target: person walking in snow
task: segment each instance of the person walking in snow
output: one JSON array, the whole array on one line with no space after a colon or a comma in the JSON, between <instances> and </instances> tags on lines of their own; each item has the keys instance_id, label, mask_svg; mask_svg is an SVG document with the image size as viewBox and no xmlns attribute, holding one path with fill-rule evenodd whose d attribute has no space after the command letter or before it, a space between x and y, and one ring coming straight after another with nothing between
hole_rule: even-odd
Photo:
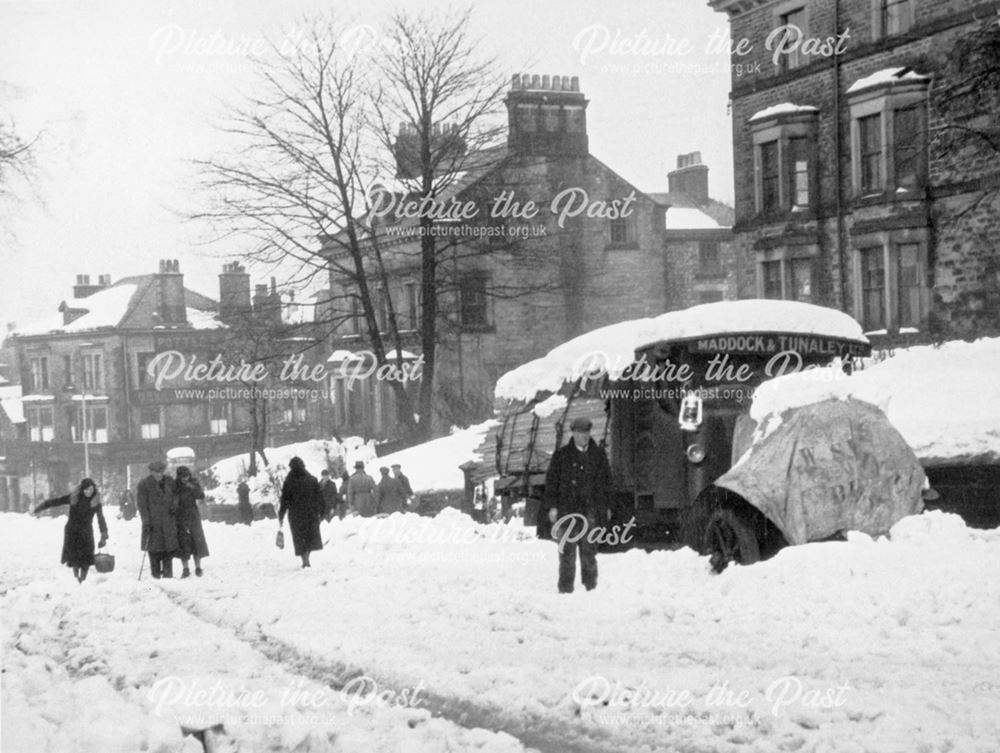
<instances>
[{"instance_id":1,"label":"person walking in snow","mask_svg":"<svg viewBox=\"0 0 1000 753\"><path fill-rule=\"evenodd\" d=\"M178 549L177 503L174 494L173 480L165 474L166 464L160 460L149 463L150 475L143 479L137 487L137 508L142 522L141 549L148 553L151 573L154 579L165 578L172 578L172 560Z\"/></svg>"},{"instance_id":2,"label":"person walking in snow","mask_svg":"<svg viewBox=\"0 0 1000 753\"><path fill-rule=\"evenodd\" d=\"M342 499L328 469L324 469L321 473L320 486L324 502L324 517L327 522L330 522L335 514L338 514L341 519L344 517L342 506Z\"/></svg>"},{"instance_id":3,"label":"person walking in snow","mask_svg":"<svg viewBox=\"0 0 1000 753\"><path fill-rule=\"evenodd\" d=\"M250 491L245 478L241 476L237 489L238 500L237 509L241 522L249 527L252 523L253 517L253 509L250 502Z\"/></svg>"},{"instance_id":4,"label":"person walking in snow","mask_svg":"<svg viewBox=\"0 0 1000 753\"><path fill-rule=\"evenodd\" d=\"M406 496L403 485L397 478L390 476L388 467L380 467L381 477L375 491L377 513L388 514L405 511L406 503Z\"/></svg>"},{"instance_id":5,"label":"person walking in snow","mask_svg":"<svg viewBox=\"0 0 1000 753\"><path fill-rule=\"evenodd\" d=\"M598 573L596 557L597 545L588 541L588 535L596 526L607 526L611 485L610 468L606 453L590 436L592 423L588 418L577 417L571 423L572 438L567 444L557 449L553 455L547 472L545 493L549 519L553 526L552 535L559 543L559 566L558 589L560 593L571 593L574 589L577 549L579 553L582 581L587 590L593 590L597 584ZM586 533L575 543L560 540L560 531L565 531L573 518L585 517Z\"/></svg>"},{"instance_id":6,"label":"person walking in snow","mask_svg":"<svg viewBox=\"0 0 1000 753\"><path fill-rule=\"evenodd\" d=\"M64 533L61 562L72 568L73 575L81 584L86 578L90 567L94 564L95 546L93 528L93 520L96 516L101 536L98 547L104 547L108 537L108 531L102 508L99 492L94 481L89 478L84 478L76 489L67 495L42 502L32 511L36 515L47 509L65 505L69 505L69 514Z\"/></svg>"},{"instance_id":7,"label":"person walking in snow","mask_svg":"<svg viewBox=\"0 0 1000 753\"><path fill-rule=\"evenodd\" d=\"M364 471L364 462L358 460L355 464L355 472L349 479L347 500L349 507L363 517L371 517L377 513L377 507L375 495L376 481Z\"/></svg>"},{"instance_id":8,"label":"person walking in snow","mask_svg":"<svg viewBox=\"0 0 1000 753\"><path fill-rule=\"evenodd\" d=\"M183 565L182 578L190 577L189 558L194 558L196 576L200 577L204 574L200 563L209 553L198 506L198 500L204 500L205 496L201 486L185 465L177 468L174 484L174 494L176 498L179 552Z\"/></svg>"},{"instance_id":9,"label":"person walking in snow","mask_svg":"<svg viewBox=\"0 0 1000 753\"><path fill-rule=\"evenodd\" d=\"M408 510L413 500L414 494L410 481L407 476L402 473L401 468L401 464L397 463L391 465L393 477L399 481L402 486L406 501L406 508Z\"/></svg>"},{"instance_id":10,"label":"person walking in snow","mask_svg":"<svg viewBox=\"0 0 1000 753\"><path fill-rule=\"evenodd\" d=\"M322 491L315 477L308 473L301 458L293 457L289 464L289 472L282 486L278 516L280 527L283 523L285 515L288 515L294 547L294 553L301 558L303 568L310 567L310 552L323 549L320 531L320 522L323 515L324 507Z\"/></svg>"}]
</instances>

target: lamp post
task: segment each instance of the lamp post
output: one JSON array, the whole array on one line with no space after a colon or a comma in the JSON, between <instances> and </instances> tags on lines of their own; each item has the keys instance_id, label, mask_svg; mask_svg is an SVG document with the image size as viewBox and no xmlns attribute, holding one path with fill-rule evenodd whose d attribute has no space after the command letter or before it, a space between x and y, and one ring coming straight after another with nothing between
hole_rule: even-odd
<instances>
[{"instance_id":1,"label":"lamp post","mask_svg":"<svg viewBox=\"0 0 1000 753\"><path fill-rule=\"evenodd\" d=\"M84 453L84 477L90 478L89 452L86 396L85 391L80 393L81 400L82 426L82 438ZM71 393L71 401L75 398L76 386L71 383L66 386L66 390Z\"/></svg>"}]
</instances>

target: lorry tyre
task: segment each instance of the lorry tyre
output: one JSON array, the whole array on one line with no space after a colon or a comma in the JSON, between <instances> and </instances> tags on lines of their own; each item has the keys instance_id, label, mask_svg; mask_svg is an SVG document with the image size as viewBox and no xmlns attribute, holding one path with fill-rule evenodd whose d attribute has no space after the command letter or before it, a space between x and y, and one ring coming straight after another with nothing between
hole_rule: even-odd
<instances>
[{"instance_id":1,"label":"lorry tyre","mask_svg":"<svg viewBox=\"0 0 1000 753\"><path fill-rule=\"evenodd\" d=\"M722 572L730 562L746 565L759 561L761 557L754 525L747 517L731 507L718 507L711 512L705 528L702 551L710 556L710 564L715 572Z\"/></svg>"}]
</instances>

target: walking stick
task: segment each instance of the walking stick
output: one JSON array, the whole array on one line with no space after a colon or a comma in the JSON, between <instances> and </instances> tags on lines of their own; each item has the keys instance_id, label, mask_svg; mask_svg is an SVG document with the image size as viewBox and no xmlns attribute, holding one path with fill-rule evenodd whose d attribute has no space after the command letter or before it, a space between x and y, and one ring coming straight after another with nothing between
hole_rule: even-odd
<instances>
[{"instance_id":1,"label":"walking stick","mask_svg":"<svg viewBox=\"0 0 1000 753\"><path fill-rule=\"evenodd\" d=\"M141 580L142 573L146 557L146 552L144 551L140 566L140 568L137 581L138 580L142 581Z\"/></svg>"}]
</instances>

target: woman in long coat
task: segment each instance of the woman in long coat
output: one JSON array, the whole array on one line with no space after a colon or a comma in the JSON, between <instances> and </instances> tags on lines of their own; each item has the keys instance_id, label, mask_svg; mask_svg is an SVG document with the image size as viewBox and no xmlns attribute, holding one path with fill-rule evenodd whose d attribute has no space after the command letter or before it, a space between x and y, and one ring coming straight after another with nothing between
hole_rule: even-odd
<instances>
[{"instance_id":1,"label":"woman in long coat","mask_svg":"<svg viewBox=\"0 0 1000 753\"><path fill-rule=\"evenodd\" d=\"M209 554L200 513L197 502L206 498L202 488L186 466L181 466L177 468L174 486L174 492L177 503L177 518L179 551L183 566L181 578L190 577L189 558L193 556L195 564L195 575L202 577L201 560Z\"/></svg>"},{"instance_id":2,"label":"woman in long coat","mask_svg":"<svg viewBox=\"0 0 1000 753\"><path fill-rule=\"evenodd\" d=\"M320 522L324 509L323 496L318 482L315 477L308 473L301 458L293 457L289 464L289 471L282 488L278 517L280 527L287 512L291 530L295 554L301 557L303 568L310 567L310 552L323 549L320 531Z\"/></svg>"},{"instance_id":3,"label":"woman in long coat","mask_svg":"<svg viewBox=\"0 0 1000 753\"><path fill-rule=\"evenodd\" d=\"M61 562L72 568L74 577L81 583L85 580L90 566L94 565L95 545L93 527L93 520L96 515L101 536L98 546L103 547L108 537L108 530L103 514L99 493L94 480L85 477L76 489L67 495L42 502L34 510L35 515L52 507L69 505L69 515L64 531L64 539Z\"/></svg>"}]
</instances>

